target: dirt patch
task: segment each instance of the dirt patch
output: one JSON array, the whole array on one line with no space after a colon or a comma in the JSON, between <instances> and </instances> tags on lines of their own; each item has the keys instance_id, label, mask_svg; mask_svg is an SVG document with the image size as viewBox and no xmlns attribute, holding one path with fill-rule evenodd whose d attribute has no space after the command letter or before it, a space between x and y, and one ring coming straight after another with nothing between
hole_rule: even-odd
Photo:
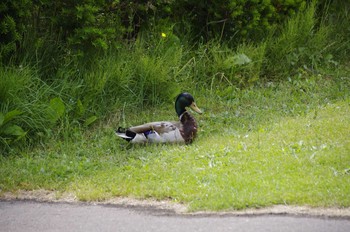
<instances>
[{"instance_id":1,"label":"dirt patch","mask_svg":"<svg viewBox=\"0 0 350 232\"><path fill-rule=\"evenodd\" d=\"M350 219L350 208L323 208L317 207L317 208L306 206L297 206L277 205L272 206L264 208L256 209L249 209L233 211L217 212L214 214L219 215L245 216L273 215L282 215L301 216L324 217L333 217ZM194 215L199 214L209 214L212 212L195 212Z\"/></svg>"},{"instance_id":2,"label":"dirt patch","mask_svg":"<svg viewBox=\"0 0 350 232\"><path fill-rule=\"evenodd\" d=\"M74 194L68 193L62 193L54 191L43 190L39 190L29 191L20 190L16 192L7 192L3 193L0 195L0 199L5 200L29 200L45 202L61 202L70 203L77 202L78 200L75 196Z\"/></svg>"},{"instance_id":3,"label":"dirt patch","mask_svg":"<svg viewBox=\"0 0 350 232\"><path fill-rule=\"evenodd\" d=\"M176 214L184 214L188 211L186 205L179 204L169 201L164 200L160 201L156 200L148 199L141 200L132 198L119 197L115 197L110 199L102 201L90 202L83 202L89 204L112 205L121 206L131 208L150 208L172 212ZM15 200L31 200L39 202L45 202L68 203L77 203L82 202L72 193L61 193L53 191L44 190L26 191L20 190L14 193L7 192L0 194L0 200L8 200L6 201Z\"/></svg>"},{"instance_id":4,"label":"dirt patch","mask_svg":"<svg viewBox=\"0 0 350 232\"><path fill-rule=\"evenodd\" d=\"M317 208L305 206L298 206L276 205L275 206L257 209L251 209L215 212L216 211L205 211L189 212L187 206L169 201L147 200L141 200L130 198L116 197L104 201L94 202L86 202L90 204L113 205L131 208L140 208L160 210L166 211L171 214L197 216L248 216L271 215L284 215L301 216L324 217L333 217L350 219L350 208ZM15 193L6 192L0 195L0 200L31 200L41 202L79 203L79 202L75 195L71 193L59 193L54 191L40 190L36 190L34 191L19 191Z\"/></svg>"}]
</instances>

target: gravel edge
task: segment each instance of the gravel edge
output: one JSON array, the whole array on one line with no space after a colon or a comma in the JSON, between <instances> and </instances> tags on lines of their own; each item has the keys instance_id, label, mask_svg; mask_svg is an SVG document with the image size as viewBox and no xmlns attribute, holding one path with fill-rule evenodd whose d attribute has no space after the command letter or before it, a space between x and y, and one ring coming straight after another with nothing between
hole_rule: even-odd
<instances>
[{"instance_id":1,"label":"gravel edge","mask_svg":"<svg viewBox=\"0 0 350 232\"><path fill-rule=\"evenodd\" d=\"M154 214L161 215L194 216L250 216L273 215L307 216L310 217L328 217L346 219L350 219L350 208L338 208L334 207L330 208L322 207L298 206L280 205L276 205L269 207L255 209L253 208L241 210L218 211L220 212L212 211L198 211L192 212L188 211L188 207L185 205L166 200L157 200L147 199L143 200L131 198L117 197L102 201L84 202L79 201L75 195L71 193L60 193L53 191L44 190L26 191L21 190L14 193L8 192L0 193L0 200L7 201L31 201L57 203L80 203L98 205L119 206L117 207L131 208L149 211L154 211Z\"/></svg>"}]
</instances>

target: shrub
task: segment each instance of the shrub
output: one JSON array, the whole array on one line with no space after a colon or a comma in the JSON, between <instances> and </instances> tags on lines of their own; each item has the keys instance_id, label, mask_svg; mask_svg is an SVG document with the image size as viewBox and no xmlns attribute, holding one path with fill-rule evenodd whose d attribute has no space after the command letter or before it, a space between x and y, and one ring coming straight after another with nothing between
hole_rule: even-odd
<instances>
[{"instance_id":1,"label":"shrub","mask_svg":"<svg viewBox=\"0 0 350 232\"><path fill-rule=\"evenodd\" d=\"M29 19L31 14L30 10L32 5L32 0L27 0L15 1L5 0L0 3L0 61L3 61L4 59L8 59L10 55L16 52L18 46L21 41L23 33L25 32L25 26Z\"/></svg>"},{"instance_id":2,"label":"shrub","mask_svg":"<svg viewBox=\"0 0 350 232\"><path fill-rule=\"evenodd\" d=\"M174 1L172 7L173 16L176 22L182 21L184 25L190 23L190 29L193 30L197 38L202 36L207 39L216 38L235 39L242 40L251 39L260 40L267 35L270 30L273 26L282 22L290 16L303 9L306 4L306 0L294 0L290 1L276 0L266 0L262 1L258 0L231 0L209 1L202 1L200 2L193 0L187 1Z\"/></svg>"},{"instance_id":3,"label":"shrub","mask_svg":"<svg viewBox=\"0 0 350 232\"><path fill-rule=\"evenodd\" d=\"M7 55L16 49L22 41L23 33L30 33L35 44L48 38L56 38L62 46L81 55L91 56L99 52L106 52L108 48L118 45L125 39L135 39L143 28L148 27L159 21L166 20L175 25L180 34L184 34L184 28L190 30L193 38L205 38L209 40L213 38L225 38L229 39L235 36L239 39L255 39L260 40L264 34L266 35L273 26L284 21L288 17L296 13L305 6L306 0L292 0L288 1L278 0L251 0L247 1L239 0L202 1L186 0L174 1L176 0L131 1L121 0L117 1L95 0L88 0L70 1L66 0L52 1L42 1L22 0L17 2L11 1L6 1L0 4L0 33L4 35L0 42L2 56Z\"/></svg>"}]
</instances>

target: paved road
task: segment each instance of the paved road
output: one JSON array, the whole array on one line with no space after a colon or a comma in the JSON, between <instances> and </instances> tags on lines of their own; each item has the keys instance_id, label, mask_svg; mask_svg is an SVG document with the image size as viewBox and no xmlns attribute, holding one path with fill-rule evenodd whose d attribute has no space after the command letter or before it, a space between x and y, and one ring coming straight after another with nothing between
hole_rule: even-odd
<instances>
[{"instance_id":1,"label":"paved road","mask_svg":"<svg viewBox=\"0 0 350 232\"><path fill-rule=\"evenodd\" d=\"M185 232L194 231L207 232L240 231L244 232L261 231L277 232L281 231L285 232L294 231L323 232L350 231L350 220L331 218L315 218L284 216L231 216L183 216L175 215L168 211L146 208L124 207L108 205L71 204L61 203L41 203L29 201L0 201L0 231L22 232L58 231L91 232L89 231L138 232L170 232L174 231Z\"/></svg>"}]
</instances>

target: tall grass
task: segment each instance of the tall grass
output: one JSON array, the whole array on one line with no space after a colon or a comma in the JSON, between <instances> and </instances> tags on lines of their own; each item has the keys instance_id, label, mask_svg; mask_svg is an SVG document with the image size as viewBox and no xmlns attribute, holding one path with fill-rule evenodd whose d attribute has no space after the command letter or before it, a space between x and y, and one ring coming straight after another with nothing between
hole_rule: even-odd
<instances>
[{"instance_id":1,"label":"tall grass","mask_svg":"<svg viewBox=\"0 0 350 232\"><path fill-rule=\"evenodd\" d=\"M350 44L350 31L348 25L349 20L350 21L350 1L344 1L336 0L326 9L327 15L324 16L324 21L330 25L334 28L330 36L332 41L337 41L337 45L333 49L334 60L346 60L348 65L349 60Z\"/></svg>"},{"instance_id":2,"label":"tall grass","mask_svg":"<svg viewBox=\"0 0 350 232\"><path fill-rule=\"evenodd\" d=\"M333 62L332 55L337 46L337 41L330 39L330 35L334 32L330 25L326 25L324 20L320 19L316 14L316 5L314 1L305 11L297 13L297 14L287 21L280 31L275 31L278 35L276 38L274 32L268 40L266 52L266 57L264 75L269 79L285 79L290 78L298 74L301 69L306 70L310 70L317 73L322 65L328 65Z\"/></svg>"},{"instance_id":3,"label":"tall grass","mask_svg":"<svg viewBox=\"0 0 350 232\"><path fill-rule=\"evenodd\" d=\"M18 144L18 139L20 136L15 133L8 133L8 128L14 128L14 126L21 128L25 131L30 131L29 135L30 135L43 130L48 127L50 123L46 113L48 107L45 103L45 101L52 92L48 86L42 83L40 79L34 71L27 67L7 68L0 67L0 74L1 104L0 111L4 115L12 114L9 112L18 112L10 121L2 125L1 135L2 139L0 144L2 152L6 151L10 144L11 145Z\"/></svg>"},{"instance_id":4,"label":"tall grass","mask_svg":"<svg viewBox=\"0 0 350 232\"><path fill-rule=\"evenodd\" d=\"M97 61L91 70L85 69L83 74L84 94L82 97L82 102L89 106L90 110L102 116L112 112L119 111L126 103L131 108L141 108L158 105L165 102L168 102L174 98L179 91L180 86L175 77L175 72L181 61L182 57L182 50L181 46L165 46L166 41L162 41L162 38L159 36L155 46L151 46L141 41L141 39L132 45L123 45L116 51L111 50Z\"/></svg>"}]
</instances>

